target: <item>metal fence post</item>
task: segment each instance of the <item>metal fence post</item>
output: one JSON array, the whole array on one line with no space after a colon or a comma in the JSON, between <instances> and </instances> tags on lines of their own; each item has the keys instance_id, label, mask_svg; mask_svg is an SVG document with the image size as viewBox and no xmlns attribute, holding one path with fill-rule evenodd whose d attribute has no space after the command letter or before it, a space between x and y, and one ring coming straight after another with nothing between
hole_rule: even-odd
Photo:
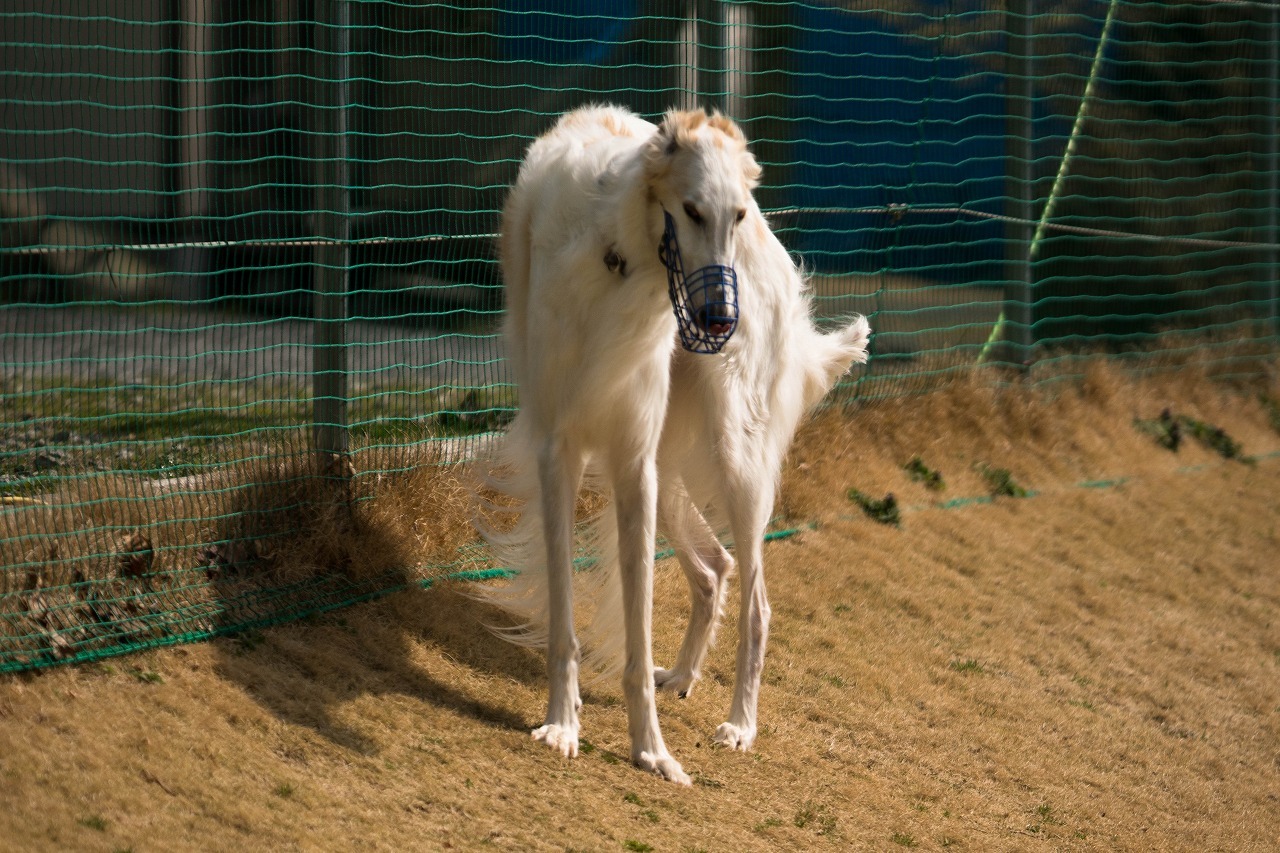
<instances>
[{"instance_id":1,"label":"metal fence post","mask_svg":"<svg viewBox=\"0 0 1280 853\"><path fill-rule=\"evenodd\" d=\"M350 10L347 0L328 0L319 4L316 28L317 65L315 106L318 110L319 135L316 181L317 220L320 242L315 251L314 335L313 342L313 410L315 450L323 455L346 454L348 447L346 412L347 399L346 326L351 233L347 115L350 68Z\"/></svg>"},{"instance_id":2,"label":"metal fence post","mask_svg":"<svg viewBox=\"0 0 1280 853\"><path fill-rule=\"evenodd\" d=\"M1003 337L1004 360L1017 365L1027 365L1031 359L1034 286L1033 243L1034 127L1032 61L1031 0L1011 0L1006 14L1009 58L1006 75L1006 160L1008 171L1006 178L1006 214L1009 218L1006 230L1006 283L999 332Z\"/></svg>"},{"instance_id":3,"label":"metal fence post","mask_svg":"<svg viewBox=\"0 0 1280 853\"><path fill-rule=\"evenodd\" d=\"M1266 27L1269 37L1267 41L1266 71L1267 123L1265 164L1267 172L1267 196L1266 239L1269 245L1266 255L1271 334L1280 337L1280 149L1280 49L1280 2L1270 4Z\"/></svg>"}]
</instances>

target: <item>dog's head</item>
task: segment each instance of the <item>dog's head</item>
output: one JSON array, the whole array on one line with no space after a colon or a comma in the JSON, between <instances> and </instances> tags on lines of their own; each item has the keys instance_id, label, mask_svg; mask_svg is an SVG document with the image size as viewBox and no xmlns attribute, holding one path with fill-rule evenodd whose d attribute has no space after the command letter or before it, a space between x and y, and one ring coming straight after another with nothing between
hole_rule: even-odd
<instances>
[{"instance_id":1,"label":"dog's head","mask_svg":"<svg viewBox=\"0 0 1280 853\"><path fill-rule=\"evenodd\" d=\"M662 212L663 230L659 248L660 257L667 269L672 301L686 350L711 354L720 350L735 330L738 318L737 277L735 271L739 226L755 208L751 192L759 182L760 168L746 147L746 140L736 124L721 115L699 111L670 111L645 150L645 165L649 191Z\"/></svg>"}]
</instances>

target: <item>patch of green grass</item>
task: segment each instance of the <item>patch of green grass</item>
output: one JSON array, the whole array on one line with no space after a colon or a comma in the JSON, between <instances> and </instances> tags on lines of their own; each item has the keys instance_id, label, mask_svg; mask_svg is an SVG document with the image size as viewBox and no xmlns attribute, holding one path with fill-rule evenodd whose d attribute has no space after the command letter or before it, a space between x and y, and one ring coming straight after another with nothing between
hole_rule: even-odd
<instances>
[{"instance_id":1,"label":"patch of green grass","mask_svg":"<svg viewBox=\"0 0 1280 853\"><path fill-rule=\"evenodd\" d=\"M905 833L897 832L892 835L890 839L892 843L909 848L917 847L918 843L913 836Z\"/></svg>"},{"instance_id":2,"label":"patch of green grass","mask_svg":"<svg viewBox=\"0 0 1280 853\"><path fill-rule=\"evenodd\" d=\"M753 827L753 831L758 834L763 833L770 829L782 826L784 823L780 818L770 817L758 823Z\"/></svg>"},{"instance_id":3,"label":"patch of green grass","mask_svg":"<svg viewBox=\"0 0 1280 853\"><path fill-rule=\"evenodd\" d=\"M627 839L624 843L624 849L638 853L650 853L654 848L649 844L633 839Z\"/></svg>"},{"instance_id":4,"label":"patch of green grass","mask_svg":"<svg viewBox=\"0 0 1280 853\"><path fill-rule=\"evenodd\" d=\"M136 680L143 683L159 684L164 682L163 676L156 672L142 669L138 667L127 667L125 672Z\"/></svg>"},{"instance_id":5,"label":"patch of green grass","mask_svg":"<svg viewBox=\"0 0 1280 853\"><path fill-rule=\"evenodd\" d=\"M985 674L985 669L981 663L975 659L971 659L961 660L957 659L952 661L948 664L948 668L958 673L965 674Z\"/></svg>"},{"instance_id":6,"label":"patch of green grass","mask_svg":"<svg viewBox=\"0 0 1280 853\"><path fill-rule=\"evenodd\" d=\"M1026 829L1027 833L1034 835L1038 835L1043 832L1048 827L1060 825L1061 821L1055 814L1051 806L1046 803L1041 803L1034 811L1038 822L1027 825Z\"/></svg>"},{"instance_id":7,"label":"patch of green grass","mask_svg":"<svg viewBox=\"0 0 1280 853\"><path fill-rule=\"evenodd\" d=\"M286 782L282 782L275 787L272 792L276 796L285 799L291 798L296 792L295 787L290 783Z\"/></svg>"},{"instance_id":8,"label":"patch of green grass","mask_svg":"<svg viewBox=\"0 0 1280 853\"><path fill-rule=\"evenodd\" d=\"M724 787L724 783L706 776L695 770L692 775L693 784L712 789L720 789Z\"/></svg>"},{"instance_id":9,"label":"patch of green grass","mask_svg":"<svg viewBox=\"0 0 1280 853\"><path fill-rule=\"evenodd\" d=\"M797 828L806 829L811 829L818 835L834 835L836 830L836 818L828 812L824 805L817 805L806 802L793 818L793 823Z\"/></svg>"}]
</instances>

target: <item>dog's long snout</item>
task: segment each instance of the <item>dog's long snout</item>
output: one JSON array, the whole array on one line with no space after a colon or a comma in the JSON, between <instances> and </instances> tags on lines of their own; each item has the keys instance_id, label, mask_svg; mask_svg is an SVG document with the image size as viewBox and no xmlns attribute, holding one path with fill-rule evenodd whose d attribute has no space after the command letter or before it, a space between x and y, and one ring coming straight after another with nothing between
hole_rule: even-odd
<instances>
[{"instance_id":1,"label":"dog's long snout","mask_svg":"<svg viewBox=\"0 0 1280 853\"><path fill-rule=\"evenodd\" d=\"M696 294L691 294L691 301L697 300L701 303L693 307L694 322L701 328L709 333L719 335L729 331L737 320L732 305L727 301L726 289L722 284L706 285Z\"/></svg>"},{"instance_id":2,"label":"dog's long snout","mask_svg":"<svg viewBox=\"0 0 1280 853\"><path fill-rule=\"evenodd\" d=\"M659 248L659 258L667 269L670 298L677 318L682 345L691 352L713 354L719 352L736 329L738 314L737 274L732 266L709 264L686 275L672 218L668 212L665 216L665 230Z\"/></svg>"},{"instance_id":3,"label":"dog's long snout","mask_svg":"<svg viewBox=\"0 0 1280 853\"><path fill-rule=\"evenodd\" d=\"M738 319L737 284L736 273L732 267L712 265L699 269L687 278L685 287L691 320L699 330L716 342L713 347L717 350L734 330Z\"/></svg>"}]
</instances>

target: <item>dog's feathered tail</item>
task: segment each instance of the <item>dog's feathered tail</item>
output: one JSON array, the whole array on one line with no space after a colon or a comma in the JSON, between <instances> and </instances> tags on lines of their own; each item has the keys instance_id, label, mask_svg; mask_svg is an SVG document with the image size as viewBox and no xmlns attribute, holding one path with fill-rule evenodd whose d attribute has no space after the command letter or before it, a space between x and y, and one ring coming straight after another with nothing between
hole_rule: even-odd
<instances>
[{"instance_id":1,"label":"dog's feathered tail","mask_svg":"<svg viewBox=\"0 0 1280 853\"><path fill-rule=\"evenodd\" d=\"M804 404L806 409L812 408L825 396L839 379L855 364L866 363L868 356L868 348L871 331L867 318L856 314L848 324L828 333L813 332L812 339L806 349L806 358L804 364Z\"/></svg>"},{"instance_id":2,"label":"dog's feathered tail","mask_svg":"<svg viewBox=\"0 0 1280 853\"><path fill-rule=\"evenodd\" d=\"M493 585L468 585L469 596L497 607L511 615L500 624L488 624L489 629L505 640L525 647L546 648L549 625L546 550L535 455L518 417L490 460L476 466L479 473L475 487L482 507L475 525L489 546L495 566L510 570L508 581ZM574 588L577 613L595 627L579 633L586 665L602 675L613 670L611 660L622 651L621 621L615 624L616 637L610 636L592 615L607 611L621 613L620 585L609 580L618 573L617 524L611 495L603 493L599 478L589 465L582 485L593 495L591 512L577 522L575 533Z\"/></svg>"}]
</instances>

